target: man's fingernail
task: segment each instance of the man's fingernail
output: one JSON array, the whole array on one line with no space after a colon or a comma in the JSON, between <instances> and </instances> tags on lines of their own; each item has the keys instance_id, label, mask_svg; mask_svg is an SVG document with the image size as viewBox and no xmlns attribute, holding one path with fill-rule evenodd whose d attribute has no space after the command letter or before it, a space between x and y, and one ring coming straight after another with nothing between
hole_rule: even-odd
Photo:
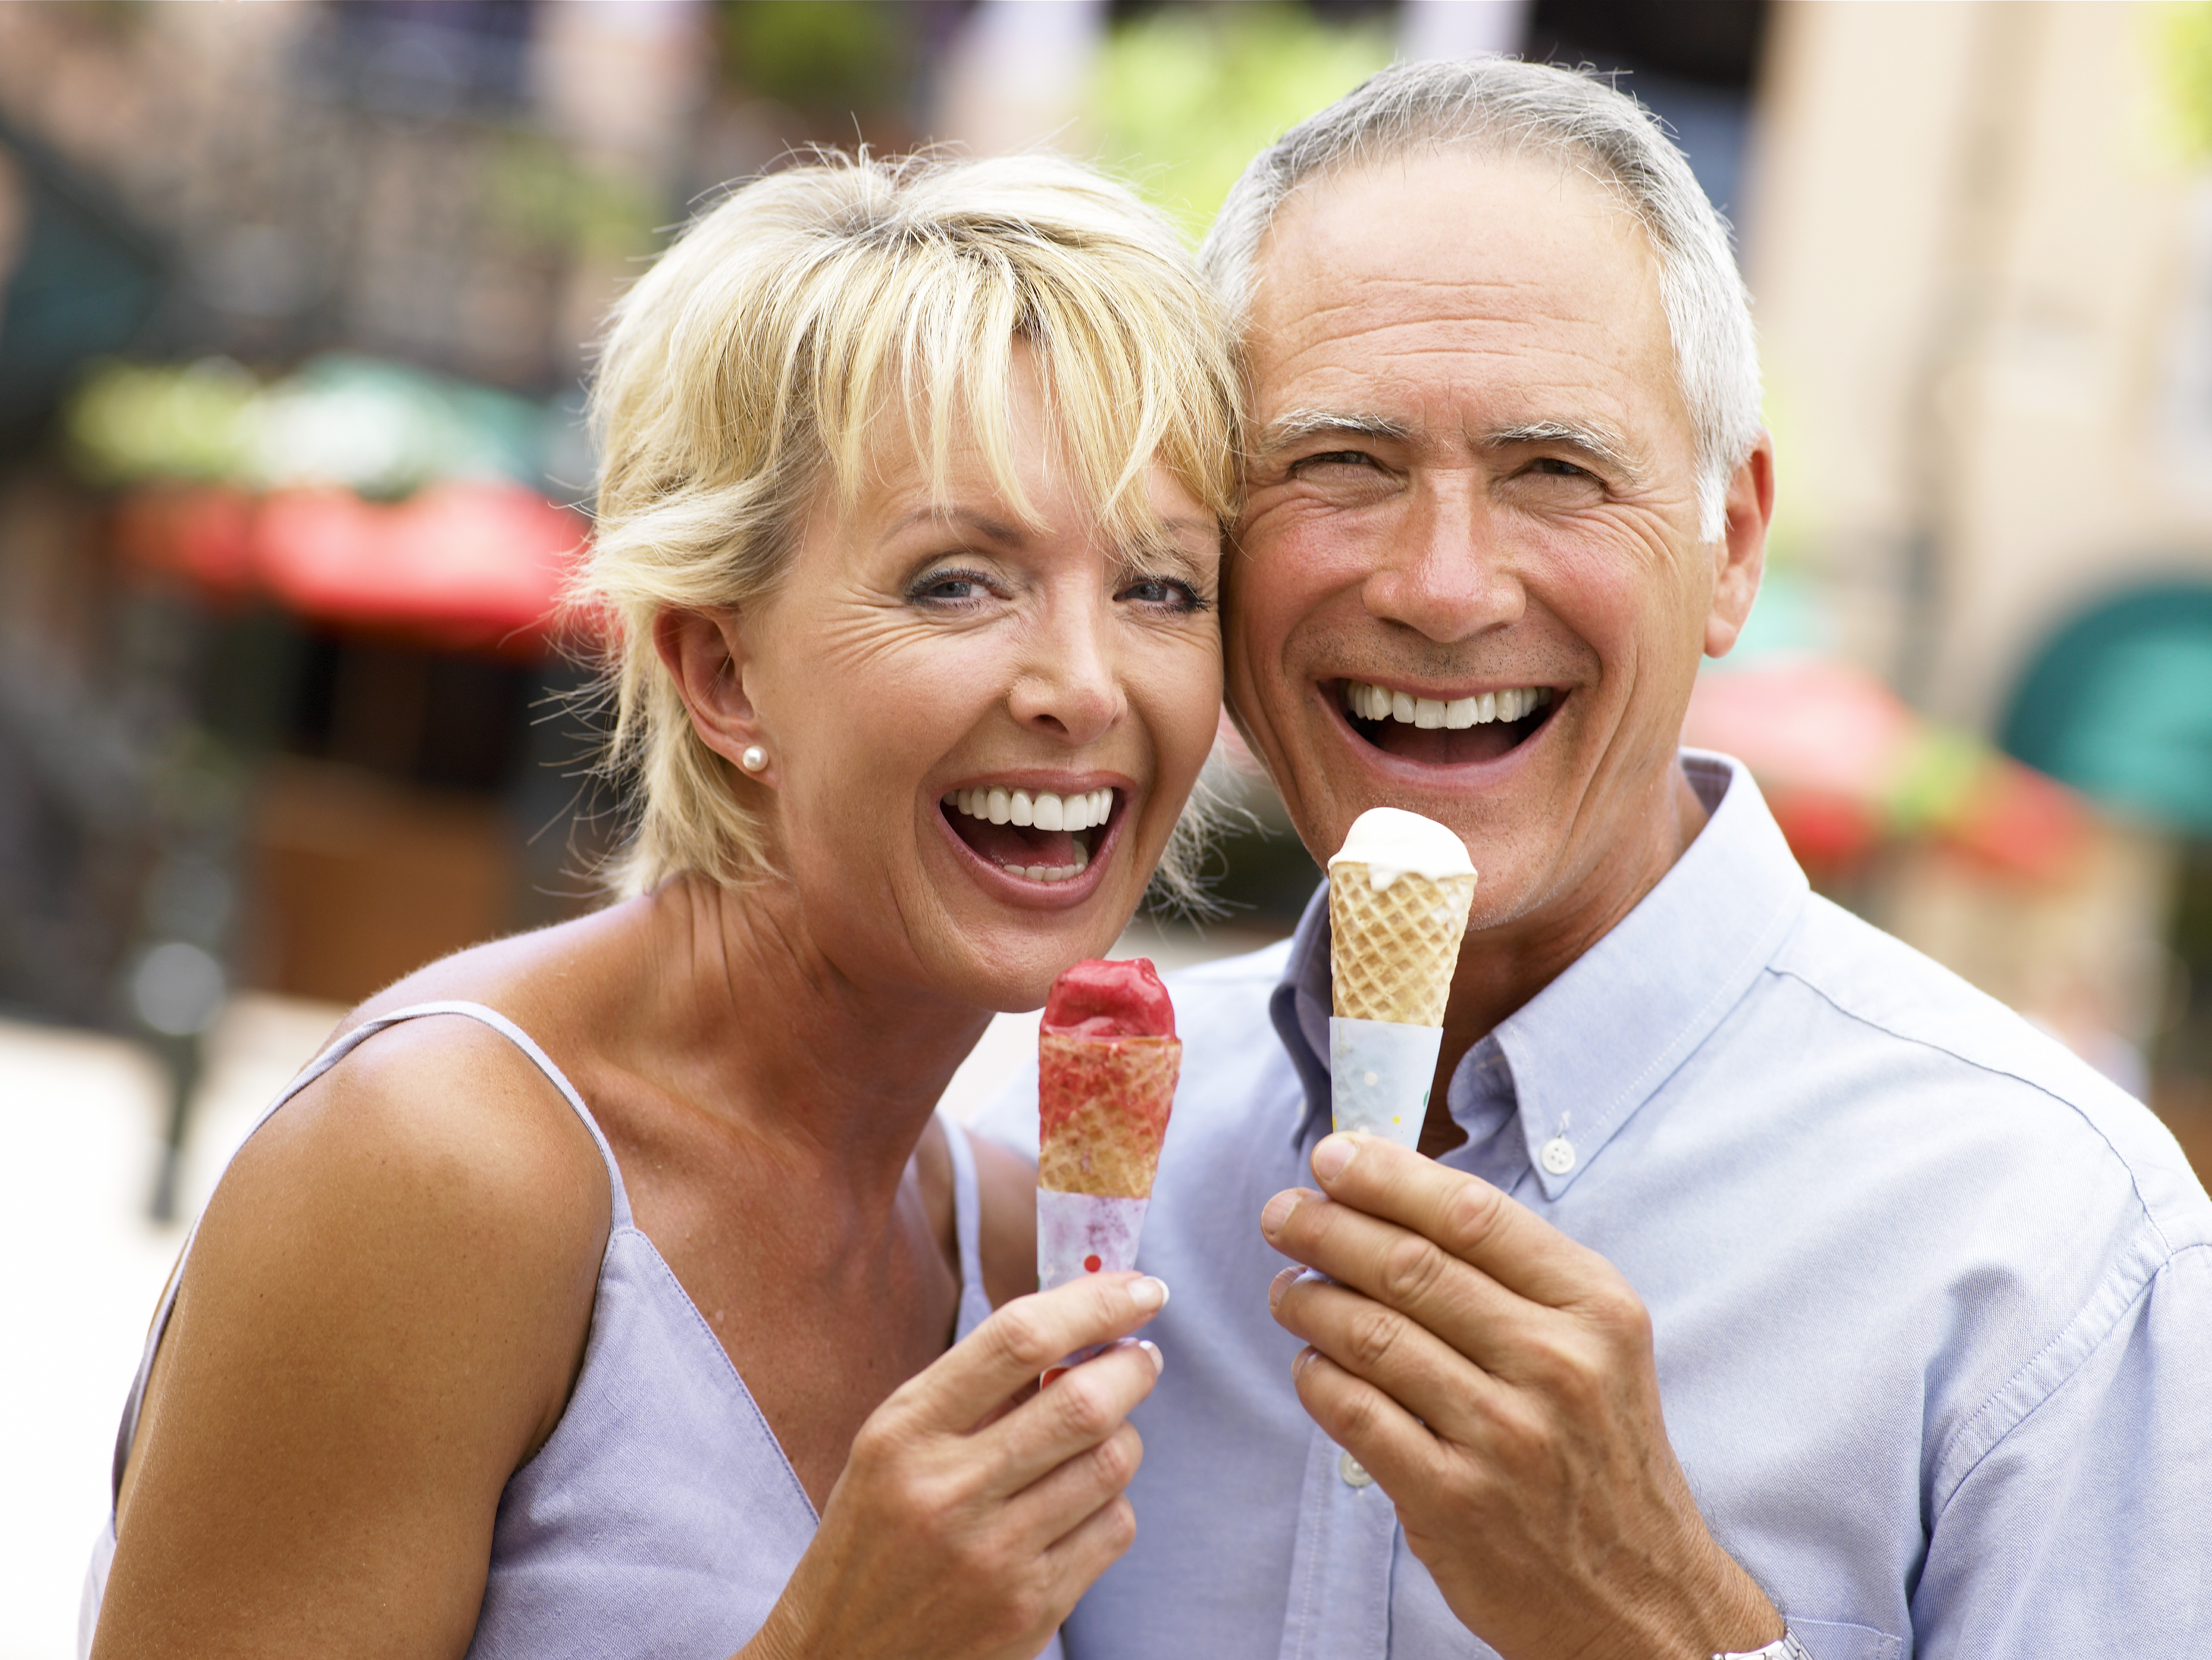
<instances>
[{"instance_id":1,"label":"man's fingernail","mask_svg":"<svg viewBox=\"0 0 2212 1660\"><path fill-rule=\"evenodd\" d=\"M1140 1340L1139 1345L1149 1356L1155 1368L1156 1376L1164 1370L1164 1354L1158 1347L1151 1341Z\"/></svg>"},{"instance_id":2,"label":"man's fingernail","mask_svg":"<svg viewBox=\"0 0 2212 1660\"><path fill-rule=\"evenodd\" d=\"M1311 1162L1316 1175L1325 1181L1337 1177L1358 1152L1358 1144L1344 1135L1333 1134L1323 1139L1316 1148Z\"/></svg>"},{"instance_id":3,"label":"man's fingernail","mask_svg":"<svg viewBox=\"0 0 2212 1660\"><path fill-rule=\"evenodd\" d=\"M1272 1279L1268 1291L1268 1298L1271 1312L1274 1310L1291 1285L1299 1277L1302 1270L1295 1266L1283 1270Z\"/></svg>"},{"instance_id":4,"label":"man's fingernail","mask_svg":"<svg viewBox=\"0 0 2212 1660\"><path fill-rule=\"evenodd\" d=\"M1170 1299L1170 1288L1164 1281L1155 1277L1146 1276L1130 1283L1128 1293L1139 1310L1150 1312L1164 1308Z\"/></svg>"},{"instance_id":5,"label":"man's fingernail","mask_svg":"<svg viewBox=\"0 0 2212 1660\"><path fill-rule=\"evenodd\" d=\"M1263 1235L1271 1239L1278 1234L1301 1201L1301 1195L1296 1190L1286 1190L1277 1195L1268 1201L1261 1214L1260 1224Z\"/></svg>"}]
</instances>

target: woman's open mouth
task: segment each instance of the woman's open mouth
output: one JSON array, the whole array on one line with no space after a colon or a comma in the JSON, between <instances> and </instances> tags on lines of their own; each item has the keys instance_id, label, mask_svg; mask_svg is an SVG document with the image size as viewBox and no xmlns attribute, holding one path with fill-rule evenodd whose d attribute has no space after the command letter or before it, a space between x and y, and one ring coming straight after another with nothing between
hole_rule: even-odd
<instances>
[{"instance_id":1,"label":"woman's open mouth","mask_svg":"<svg viewBox=\"0 0 2212 1660\"><path fill-rule=\"evenodd\" d=\"M1559 700L1552 687L1510 688L1449 699L1424 697L1372 684L1348 680L1337 683L1340 705L1352 730L1366 742L1395 757L1432 766L1465 765L1493 760L1518 746L1543 726Z\"/></svg>"},{"instance_id":2,"label":"woman's open mouth","mask_svg":"<svg viewBox=\"0 0 2212 1660\"><path fill-rule=\"evenodd\" d=\"M985 861L1011 877L1050 885L1081 876L1104 837L1116 804L1117 791L1110 787L1065 794L995 785L951 791L941 800L945 818L958 838Z\"/></svg>"}]
</instances>

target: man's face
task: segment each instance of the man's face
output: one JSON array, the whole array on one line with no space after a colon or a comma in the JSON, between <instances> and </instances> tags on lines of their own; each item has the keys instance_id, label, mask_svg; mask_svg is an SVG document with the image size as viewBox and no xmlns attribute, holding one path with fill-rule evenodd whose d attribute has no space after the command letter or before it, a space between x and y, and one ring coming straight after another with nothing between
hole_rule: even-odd
<instances>
[{"instance_id":1,"label":"man's face","mask_svg":"<svg viewBox=\"0 0 2212 1660\"><path fill-rule=\"evenodd\" d=\"M1730 491L1731 534L1711 544L1698 538L1693 430L1678 387L1653 252L1637 222L1595 185L1553 162L1444 153L1360 169L1300 191L1284 206L1259 254L1260 283L1249 333L1260 449L1228 578L1228 694L1242 729L1267 762L1310 850L1325 860L1364 809L1385 804L1429 815L1462 835L1480 873L1473 927L1604 908L1616 886L1642 892L1677 852L1673 756L1700 651L1726 650L1749 606L1763 530L1765 462ZM1756 532L1737 525L1757 496Z\"/></svg>"}]
</instances>

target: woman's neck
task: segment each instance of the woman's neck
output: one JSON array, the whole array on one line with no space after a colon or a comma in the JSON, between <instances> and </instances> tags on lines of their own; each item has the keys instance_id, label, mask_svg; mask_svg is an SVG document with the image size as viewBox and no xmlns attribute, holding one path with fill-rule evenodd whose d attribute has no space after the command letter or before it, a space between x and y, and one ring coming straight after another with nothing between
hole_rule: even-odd
<instances>
[{"instance_id":1,"label":"woman's neck","mask_svg":"<svg viewBox=\"0 0 2212 1660\"><path fill-rule=\"evenodd\" d=\"M653 1070L681 1071L684 1092L707 1110L742 1120L742 1128L840 1168L860 1184L854 1196L878 1189L887 1204L943 1089L989 1022L989 1012L919 988L906 995L856 983L817 944L792 887L772 879L735 891L688 878L669 883L643 901L642 925L650 962L634 1034L654 1049Z\"/></svg>"}]
</instances>

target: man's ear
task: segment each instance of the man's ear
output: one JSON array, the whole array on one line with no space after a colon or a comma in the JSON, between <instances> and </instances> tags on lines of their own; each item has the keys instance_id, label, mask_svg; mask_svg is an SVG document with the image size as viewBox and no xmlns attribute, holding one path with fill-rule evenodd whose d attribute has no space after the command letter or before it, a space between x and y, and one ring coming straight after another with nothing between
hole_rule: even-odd
<instances>
[{"instance_id":1,"label":"man's ear","mask_svg":"<svg viewBox=\"0 0 2212 1660\"><path fill-rule=\"evenodd\" d=\"M732 610L694 611L669 609L659 612L653 624L653 641L658 655L677 684L696 732L709 749L739 768L745 751L757 746L767 752L767 766L745 770L746 776L763 781L772 781L775 758L745 687L746 652L738 614Z\"/></svg>"},{"instance_id":2,"label":"man's ear","mask_svg":"<svg viewBox=\"0 0 2212 1660\"><path fill-rule=\"evenodd\" d=\"M1705 630L1704 653L1716 659L1732 649L1749 615L1763 574L1766 538L1774 504L1774 457L1771 435L1763 431L1753 450L1733 475L1727 495L1724 534L1716 545L1716 581Z\"/></svg>"}]
</instances>

